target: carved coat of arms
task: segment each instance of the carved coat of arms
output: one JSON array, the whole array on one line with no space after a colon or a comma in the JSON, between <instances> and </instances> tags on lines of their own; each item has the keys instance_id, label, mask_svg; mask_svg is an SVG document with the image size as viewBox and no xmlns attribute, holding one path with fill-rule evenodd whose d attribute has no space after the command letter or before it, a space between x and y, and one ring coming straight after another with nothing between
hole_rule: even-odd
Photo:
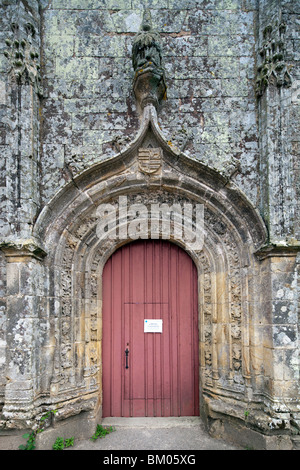
<instances>
[{"instance_id":1,"label":"carved coat of arms","mask_svg":"<svg viewBox=\"0 0 300 470\"><path fill-rule=\"evenodd\" d=\"M162 149L160 148L140 148L138 152L138 157L139 167L140 171L141 171L147 174L152 174L156 172L160 169L162 162Z\"/></svg>"}]
</instances>

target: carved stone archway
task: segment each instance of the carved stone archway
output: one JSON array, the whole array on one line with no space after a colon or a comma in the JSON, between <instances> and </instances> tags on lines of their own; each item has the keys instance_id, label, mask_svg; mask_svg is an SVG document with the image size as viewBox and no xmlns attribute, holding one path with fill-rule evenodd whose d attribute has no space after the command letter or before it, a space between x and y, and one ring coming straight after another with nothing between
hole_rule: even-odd
<instances>
[{"instance_id":1,"label":"carved stone archway","mask_svg":"<svg viewBox=\"0 0 300 470\"><path fill-rule=\"evenodd\" d=\"M101 369L101 341L102 269L110 255L121 245L133 240L128 236L116 238L114 225L109 226L104 239L99 238L99 208L106 204L118 212L121 199L130 206L143 204L150 213L152 204L165 204L169 207L198 204L204 206L203 244L195 249L174 235L177 221L172 219L169 239L189 252L198 269L200 346L200 400L203 418L212 417L221 410L225 414L228 406L238 409L254 395L261 396L261 345L258 338L259 321L254 303L257 261L254 253L263 245L266 235L265 228L260 217L244 195L222 175L187 156L166 142L157 124L155 108L149 104L145 109L139 134L124 152L111 159L95 165L70 182L42 211L35 226L35 239L43 242L43 251L48 254L41 263L48 283L43 302L47 304L47 325L38 362L42 364L43 376L38 385L47 402L58 408L57 421L77 414L93 424L101 415L102 394ZM117 227L124 235L130 216L117 219ZM143 238L152 238L151 223L143 234Z\"/></svg>"}]
</instances>

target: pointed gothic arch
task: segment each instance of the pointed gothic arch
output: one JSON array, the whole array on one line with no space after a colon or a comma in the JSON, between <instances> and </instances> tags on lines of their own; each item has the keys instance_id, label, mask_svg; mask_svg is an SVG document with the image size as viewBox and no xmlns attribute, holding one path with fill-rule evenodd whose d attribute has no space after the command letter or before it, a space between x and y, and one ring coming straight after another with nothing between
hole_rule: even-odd
<instances>
[{"instance_id":1,"label":"pointed gothic arch","mask_svg":"<svg viewBox=\"0 0 300 470\"><path fill-rule=\"evenodd\" d=\"M130 205L141 203L150 211L151 204L156 203L169 205L200 204L204 206L203 245L198 249L187 249L183 241L174 237L174 232L170 232L170 240L188 251L197 266L199 295L198 304L200 334L199 339L200 361L199 377L201 385L201 406L207 410L207 403L213 410L212 396L231 400L243 396L246 401L249 387L259 391L261 365L251 349L258 346L251 336L256 325L250 299L255 289L256 258L254 253L265 243L266 229L258 213L242 192L223 176L199 162L190 158L166 142L157 124L155 108L147 106L138 136L124 151L113 158L94 165L68 183L42 211L35 225L35 237L43 242L43 248L47 254L44 264L49 280L50 323L47 348L47 363L52 369L46 392L51 400L58 401L62 394L66 397L60 406L69 410L68 401L72 399L74 414L87 409L94 417L101 412L102 396L101 367L102 315L102 269L109 257L123 244L133 240L129 237L120 239L116 236L99 239L97 228L99 221L99 206L105 203L118 210L121 196ZM155 162L157 168L153 173L140 167L139 149L160 149ZM148 231L143 234L143 238L151 238L151 227L148 223ZM124 223L120 218L118 228Z\"/></svg>"}]
</instances>

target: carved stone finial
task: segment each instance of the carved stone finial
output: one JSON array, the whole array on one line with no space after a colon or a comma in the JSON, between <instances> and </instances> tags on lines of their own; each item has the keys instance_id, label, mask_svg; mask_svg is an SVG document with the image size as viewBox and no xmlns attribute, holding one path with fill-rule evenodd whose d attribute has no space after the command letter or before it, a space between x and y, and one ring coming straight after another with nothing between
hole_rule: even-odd
<instances>
[{"instance_id":1,"label":"carved stone finial","mask_svg":"<svg viewBox=\"0 0 300 470\"><path fill-rule=\"evenodd\" d=\"M11 78L19 84L31 83L40 98L42 96L41 79L39 61L39 55L35 47L33 46L32 41L35 36L35 30L32 24L28 23L23 27L27 35L20 38L20 33L18 24L12 23L11 27L13 34L13 39L6 39L6 44L9 49L4 51L4 53L8 60L9 72Z\"/></svg>"},{"instance_id":2,"label":"carved stone finial","mask_svg":"<svg viewBox=\"0 0 300 470\"><path fill-rule=\"evenodd\" d=\"M279 23L281 24L269 25L263 30L263 41L262 46L259 52L260 56L260 64L257 69L256 92L257 96L262 96L269 84L272 83L278 87L287 87L291 86L292 81L288 66L285 60L285 49L284 45L285 41L284 34L287 26L283 23Z\"/></svg>"},{"instance_id":3,"label":"carved stone finial","mask_svg":"<svg viewBox=\"0 0 300 470\"><path fill-rule=\"evenodd\" d=\"M135 72L133 87L135 96L142 110L148 104L152 104L157 108L159 104L166 96L166 88L164 71L162 65L162 50L160 40L160 35L153 29L151 15L149 10L145 10L140 30L134 38L132 52L132 61Z\"/></svg>"}]
</instances>

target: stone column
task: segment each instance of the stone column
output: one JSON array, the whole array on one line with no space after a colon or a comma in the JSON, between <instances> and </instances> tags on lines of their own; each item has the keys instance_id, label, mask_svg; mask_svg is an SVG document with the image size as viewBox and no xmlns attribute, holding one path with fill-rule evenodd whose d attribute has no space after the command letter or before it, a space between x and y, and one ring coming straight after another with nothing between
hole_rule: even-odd
<instances>
[{"instance_id":1,"label":"stone column","mask_svg":"<svg viewBox=\"0 0 300 470\"><path fill-rule=\"evenodd\" d=\"M289 48L288 39L286 33L287 27L284 13L280 1L266 0L261 0L259 11L259 29L258 62L256 89L258 104L260 159L261 183L261 210L269 230L269 242L275 244L285 244L294 242L294 234L295 192L293 186L293 157L289 143L291 126L292 68L290 57L287 52Z\"/></svg>"},{"instance_id":2,"label":"stone column","mask_svg":"<svg viewBox=\"0 0 300 470\"><path fill-rule=\"evenodd\" d=\"M6 140L7 144L6 175L6 218L10 226L10 231L6 231L6 235L12 238L18 237L24 239L30 237L39 204L39 168L40 100L41 96L39 66L39 57L38 50L39 44L38 33L35 26L31 23L25 23L27 18L22 18L24 23L11 22L11 31L6 40L6 47L5 54L7 58L8 75L6 99L9 105L6 112L7 133Z\"/></svg>"},{"instance_id":3,"label":"stone column","mask_svg":"<svg viewBox=\"0 0 300 470\"><path fill-rule=\"evenodd\" d=\"M298 345L299 341L298 326L298 298L299 256L298 249L274 248L260 252L261 264L261 307L262 311L261 320L263 324L263 347L264 379L265 410L272 418L270 425L270 430L283 430L283 434L291 432L293 436L299 434L300 424L298 407L299 397L299 370Z\"/></svg>"},{"instance_id":4,"label":"stone column","mask_svg":"<svg viewBox=\"0 0 300 470\"><path fill-rule=\"evenodd\" d=\"M6 381L3 415L8 418L7 426L18 427L23 419L27 422L37 388L37 346L40 329L39 320L39 300L42 296L41 287L43 266L39 263L45 254L37 241L32 238L32 231L39 207L39 158L41 87L40 64L40 2L36 0L25 1L11 0L2 3L1 10L3 25L2 43L1 47L3 52L0 70L0 100L3 112L3 126L1 126L1 141L5 166L4 176L0 181L2 198L0 222L0 248L5 255L6 287L3 297L6 310L5 333L4 331L6 355L5 362L6 369L2 379Z\"/></svg>"},{"instance_id":5,"label":"stone column","mask_svg":"<svg viewBox=\"0 0 300 470\"><path fill-rule=\"evenodd\" d=\"M6 341L7 347L5 401L2 413L7 421L6 427L19 428L28 427L35 411L34 402L37 397L39 389L41 363L40 358L40 350L42 346L42 335L40 317L40 304L44 290L44 281L42 259L46 253L32 241L21 246L13 243L2 244L1 248L5 255L7 264L7 294L6 298L7 306Z\"/></svg>"},{"instance_id":6,"label":"stone column","mask_svg":"<svg viewBox=\"0 0 300 470\"><path fill-rule=\"evenodd\" d=\"M275 0L260 0L258 20L258 64L256 88L258 103L260 158L261 204L261 212L268 228L269 236L268 244L256 254L261 261L260 304L261 309L260 321L263 326L263 353L265 410L272 419L269 425L269 432L295 435L299 434L299 360L298 356L299 338L297 308L299 300L297 287L300 241L297 235L299 231L297 216L297 166L293 160L293 129L296 125L293 119L293 110L295 106L293 99L293 80L297 73L295 66L296 59L293 54L293 10L286 6L286 2Z\"/></svg>"}]
</instances>

